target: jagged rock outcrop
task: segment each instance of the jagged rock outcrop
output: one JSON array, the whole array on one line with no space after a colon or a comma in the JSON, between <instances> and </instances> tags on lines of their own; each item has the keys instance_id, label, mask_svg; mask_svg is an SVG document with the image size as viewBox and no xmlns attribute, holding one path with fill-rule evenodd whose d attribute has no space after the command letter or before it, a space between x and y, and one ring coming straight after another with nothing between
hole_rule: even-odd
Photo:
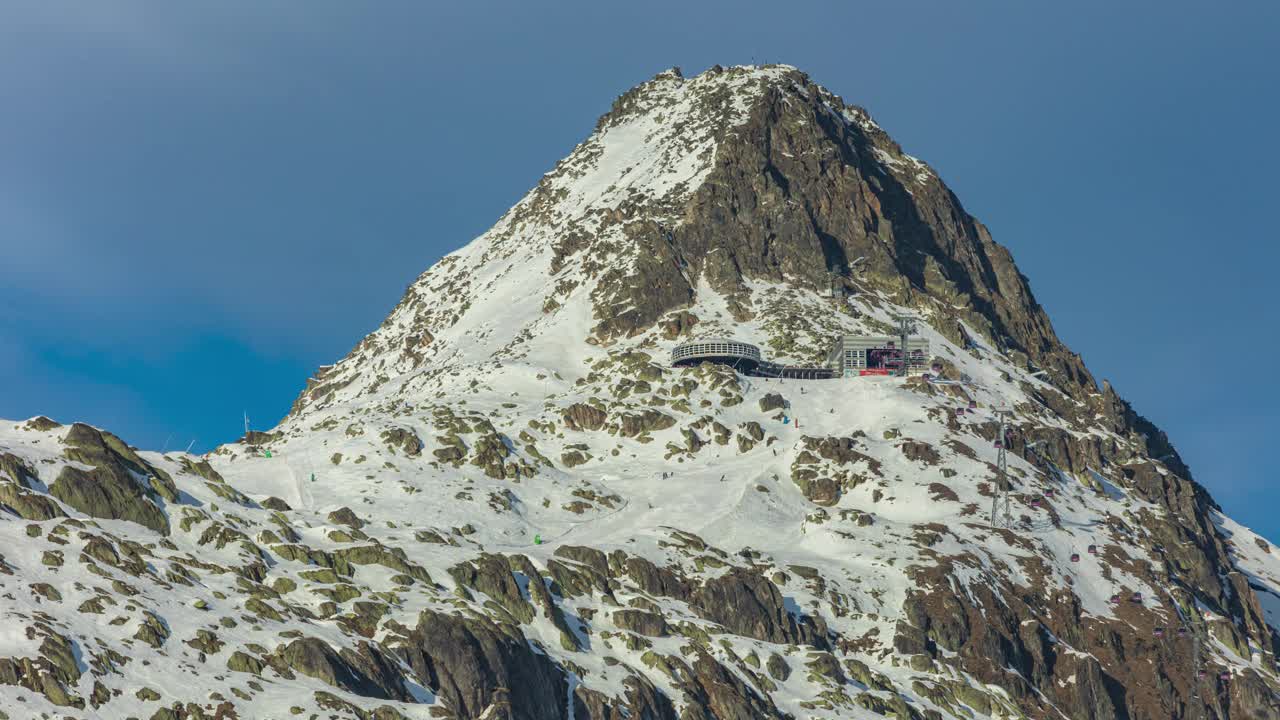
<instances>
[{"instance_id":1,"label":"jagged rock outcrop","mask_svg":"<svg viewBox=\"0 0 1280 720\"><path fill-rule=\"evenodd\" d=\"M164 534L168 534L169 524L165 512L158 504L161 499L171 502L177 501L177 490L168 474L147 464L130 448L112 434L101 432L87 425L75 423L62 440L68 447L65 452L66 458L94 467L87 471L70 465L63 468L50 486L50 494L79 511L93 517L128 520Z\"/></svg>"},{"instance_id":2,"label":"jagged rock outcrop","mask_svg":"<svg viewBox=\"0 0 1280 720\"><path fill-rule=\"evenodd\" d=\"M777 643L826 646L825 629L808 617L796 618L786 608L781 594L773 583L761 576L742 569L735 568L725 575L709 580L693 594L690 604L702 616L722 625L735 634Z\"/></svg>"},{"instance_id":3,"label":"jagged rock outcrop","mask_svg":"<svg viewBox=\"0 0 1280 720\"><path fill-rule=\"evenodd\" d=\"M518 629L512 626L429 611L425 611L399 651L419 682L439 694L459 720L499 719L514 720L566 720L567 680L562 671L543 654L535 653Z\"/></svg>"},{"instance_id":4,"label":"jagged rock outcrop","mask_svg":"<svg viewBox=\"0 0 1280 720\"><path fill-rule=\"evenodd\" d=\"M681 720L779 720L789 717L778 710L771 700L755 691L705 652L698 652L689 665L679 661L673 661L680 669L679 675L688 679L678 686L685 692L684 698L688 704Z\"/></svg>"},{"instance_id":5,"label":"jagged rock outcrop","mask_svg":"<svg viewBox=\"0 0 1280 720\"><path fill-rule=\"evenodd\" d=\"M303 675L318 679L329 685L363 697L409 701L411 697L404 688L404 683L396 663L379 649L367 642L360 643L358 651L345 650L340 654L323 641L316 638L307 637L295 640L279 649L278 654L282 663L289 668Z\"/></svg>"}]
</instances>

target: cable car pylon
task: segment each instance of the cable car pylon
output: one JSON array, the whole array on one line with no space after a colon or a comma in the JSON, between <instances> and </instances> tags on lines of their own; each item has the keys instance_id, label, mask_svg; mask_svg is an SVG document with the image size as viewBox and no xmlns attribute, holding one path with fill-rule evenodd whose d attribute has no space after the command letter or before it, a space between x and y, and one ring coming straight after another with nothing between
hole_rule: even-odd
<instances>
[{"instance_id":1,"label":"cable car pylon","mask_svg":"<svg viewBox=\"0 0 1280 720\"><path fill-rule=\"evenodd\" d=\"M994 529L1002 523L1004 527L1009 528L1013 526L1009 494L1010 485L1007 470L1007 440L1006 436L1008 419L1012 412L1006 407L992 408L999 420L999 428L995 446L998 451L997 467L998 473L997 486L993 494L993 499L990 517L990 526Z\"/></svg>"}]
</instances>

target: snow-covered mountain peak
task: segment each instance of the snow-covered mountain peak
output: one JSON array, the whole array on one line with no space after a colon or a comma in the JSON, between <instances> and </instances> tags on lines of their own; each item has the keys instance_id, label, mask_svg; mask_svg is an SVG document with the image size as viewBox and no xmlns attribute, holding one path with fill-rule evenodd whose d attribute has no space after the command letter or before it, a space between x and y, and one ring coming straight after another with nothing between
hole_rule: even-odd
<instances>
[{"instance_id":1,"label":"snow-covered mountain peak","mask_svg":"<svg viewBox=\"0 0 1280 720\"><path fill-rule=\"evenodd\" d=\"M670 70L622 95L587 138L487 232L425 271L385 321L345 358L315 375L285 420L203 456L137 450L105 430L39 418L0 426L0 699L0 717L279 718L586 720L1077 718L1090 720L1277 717L1280 551L1222 514L1162 433L1092 375L1059 339L1012 260L924 163L905 154L872 119L787 66L713 68L691 79ZM836 336L882 334L905 312L918 318L916 336L929 342L930 377L762 378L716 364L672 368L669 352L682 341L719 336L754 344L772 362L812 365L826 357Z\"/></svg>"},{"instance_id":2,"label":"snow-covered mountain peak","mask_svg":"<svg viewBox=\"0 0 1280 720\"><path fill-rule=\"evenodd\" d=\"M811 299L829 288L831 270L844 287L883 290L904 306L918 303L911 290L940 295L936 308L958 318L946 329L958 341L962 320L994 334L1004 330L973 294L1003 297L990 268L1012 265L1004 254L991 260L977 225L951 226L963 213L927 166L902 152L860 107L849 106L790 65L714 67L688 80L673 68L621 95L593 132L488 231L422 274L383 324L334 367L323 368L296 403L295 413L314 405L412 391L414 380L452 365L521 359L618 344L647 347L665 340L710 332L718 322L739 321L721 332L772 347L781 361L812 361L843 323L822 321L821 314L799 318L785 310L799 289ZM946 217L932 248L912 248L923 233L895 216L917 202L917 193L941 200ZM869 203L834 204L827 184L834 176ZM1015 341L1056 352L1056 338L1028 337ZM1008 294L1017 303L1027 294L1016 274ZM986 271L977 281L949 274ZM928 254L961 254L929 261ZM741 324L756 317L759 327Z\"/></svg>"}]
</instances>

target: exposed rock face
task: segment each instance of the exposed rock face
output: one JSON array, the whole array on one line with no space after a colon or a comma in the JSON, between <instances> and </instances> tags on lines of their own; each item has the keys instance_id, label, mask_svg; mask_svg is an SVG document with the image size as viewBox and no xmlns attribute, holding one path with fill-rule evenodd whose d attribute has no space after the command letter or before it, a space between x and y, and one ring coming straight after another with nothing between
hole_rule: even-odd
<instances>
[{"instance_id":1,"label":"exposed rock face","mask_svg":"<svg viewBox=\"0 0 1280 720\"><path fill-rule=\"evenodd\" d=\"M82 674L75 659L75 651L70 641L45 626L42 630L45 636L39 647L39 655L34 658L0 658L0 685L16 685L43 695L54 705L71 708L84 708L86 700L75 695L72 689L79 680Z\"/></svg>"},{"instance_id":2,"label":"exposed rock face","mask_svg":"<svg viewBox=\"0 0 1280 720\"><path fill-rule=\"evenodd\" d=\"M0 453L0 481L17 484L21 488L31 488L37 480L37 476L34 470L21 458L11 453Z\"/></svg>"},{"instance_id":3,"label":"exposed rock face","mask_svg":"<svg viewBox=\"0 0 1280 720\"><path fill-rule=\"evenodd\" d=\"M398 449L408 456L416 456L421 452L423 444L420 438L411 430L403 428L392 428L382 432L381 437L389 448Z\"/></svg>"},{"instance_id":4,"label":"exposed rock face","mask_svg":"<svg viewBox=\"0 0 1280 720\"><path fill-rule=\"evenodd\" d=\"M321 640L307 637L296 640L280 649L279 655L286 666L306 676L318 679L334 687L365 697L406 701L412 699L405 690L397 665L368 643L361 643L359 653L347 652L341 655Z\"/></svg>"},{"instance_id":5,"label":"exposed rock face","mask_svg":"<svg viewBox=\"0 0 1280 720\"><path fill-rule=\"evenodd\" d=\"M482 717L539 720L565 720L568 683L562 671L544 655L534 653L518 629L485 621L425 611L400 652L420 683L441 695L460 720L477 720Z\"/></svg>"},{"instance_id":6,"label":"exposed rock face","mask_svg":"<svg viewBox=\"0 0 1280 720\"><path fill-rule=\"evenodd\" d=\"M759 400L760 411L767 412L771 410L784 409L787 404L785 399L779 393L769 393Z\"/></svg>"},{"instance_id":7,"label":"exposed rock face","mask_svg":"<svg viewBox=\"0 0 1280 720\"><path fill-rule=\"evenodd\" d=\"M634 437L643 433L655 432L673 427L676 423L675 418L659 411L653 410L647 410L641 413L623 415L620 419L620 434L625 437Z\"/></svg>"},{"instance_id":8,"label":"exposed rock face","mask_svg":"<svg viewBox=\"0 0 1280 720\"><path fill-rule=\"evenodd\" d=\"M770 581L756 574L736 568L727 574L709 581L693 595L691 604L702 616L723 625L733 633L771 642L814 645L821 647L826 645L824 629L816 628L810 618L795 619L786 609L781 594Z\"/></svg>"},{"instance_id":9,"label":"exposed rock face","mask_svg":"<svg viewBox=\"0 0 1280 720\"><path fill-rule=\"evenodd\" d=\"M26 423L26 427L33 430L42 431L54 430L62 425L45 416L38 416L31 419Z\"/></svg>"},{"instance_id":10,"label":"exposed rock face","mask_svg":"<svg viewBox=\"0 0 1280 720\"><path fill-rule=\"evenodd\" d=\"M169 533L168 519L158 504L161 498L170 502L177 501L176 487L166 473L149 465L115 436L76 422L63 440L68 447L65 454L69 459L94 466L89 472L72 466L64 467L50 487L51 494L71 507L93 517L129 520L164 534ZM139 475L148 478L148 484L144 485L136 479Z\"/></svg>"},{"instance_id":11,"label":"exposed rock face","mask_svg":"<svg viewBox=\"0 0 1280 720\"><path fill-rule=\"evenodd\" d=\"M607 419L607 414L603 411L584 403L576 403L565 410L564 419L567 426L575 430L599 430L603 428Z\"/></svg>"},{"instance_id":12,"label":"exposed rock face","mask_svg":"<svg viewBox=\"0 0 1280 720\"><path fill-rule=\"evenodd\" d=\"M628 226L628 239L639 246L635 277L609 285L598 312L597 337L631 336L690 304L700 279L725 296L749 301L748 280L803 282L815 290L828 286L827 269L845 267L861 256L865 281L910 305L913 295L929 296L963 306L941 330L960 342L962 321L985 332L1002 346L1022 353L1074 394L1093 385L1079 358L1062 346L1010 257L964 209L928 167L903 152L860 108L849 106L794 70L769 85L756 99L743 122L721 144L709 177L685 204L680 226L635 222ZM600 121L604 125L623 121L640 107L622 102ZM627 308L614 316L608 308Z\"/></svg>"},{"instance_id":13,"label":"exposed rock face","mask_svg":"<svg viewBox=\"0 0 1280 720\"><path fill-rule=\"evenodd\" d=\"M258 446L267 445L276 441L280 440L282 436L278 433L273 432L251 431L246 433L241 442L250 446Z\"/></svg>"},{"instance_id":14,"label":"exposed rock face","mask_svg":"<svg viewBox=\"0 0 1280 720\"><path fill-rule=\"evenodd\" d=\"M663 617L659 614L636 610L620 610L613 613L613 623L619 627L642 635L654 637L663 637L669 635L669 629Z\"/></svg>"},{"instance_id":15,"label":"exposed rock face","mask_svg":"<svg viewBox=\"0 0 1280 720\"><path fill-rule=\"evenodd\" d=\"M807 436L802 439L804 449L796 456L791 468L791 479L802 491L809 500L821 506L831 506L837 503L845 492L856 488L870 479L881 475L881 463L857 450L855 440L851 438L812 438Z\"/></svg>"},{"instance_id":16,"label":"exposed rock face","mask_svg":"<svg viewBox=\"0 0 1280 720\"><path fill-rule=\"evenodd\" d=\"M450 569L450 573L460 585L482 592L493 600L510 614L514 619L525 622L531 621L534 615L534 607L525 600L520 587L512 573L510 562L506 556L485 554L471 562Z\"/></svg>"},{"instance_id":17,"label":"exposed rock face","mask_svg":"<svg viewBox=\"0 0 1280 720\"><path fill-rule=\"evenodd\" d=\"M343 507L329 513L327 519L335 524L344 525L353 529L357 530L364 526L365 522L359 518L353 510L347 507Z\"/></svg>"},{"instance_id":18,"label":"exposed rock face","mask_svg":"<svg viewBox=\"0 0 1280 720\"><path fill-rule=\"evenodd\" d=\"M623 681L626 690L624 699L618 700L609 698L602 693L580 686L575 691L576 700L580 703L587 717L593 720L674 720L678 717L670 699L659 691L644 676L632 676Z\"/></svg>"},{"instance_id":19,"label":"exposed rock face","mask_svg":"<svg viewBox=\"0 0 1280 720\"><path fill-rule=\"evenodd\" d=\"M11 483L0 484L0 509L27 520L40 521L53 519L64 515L60 507L52 500L48 496L22 489L19 485Z\"/></svg>"},{"instance_id":20,"label":"exposed rock face","mask_svg":"<svg viewBox=\"0 0 1280 720\"><path fill-rule=\"evenodd\" d=\"M759 720L789 717L780 712L769 699L758 694L708 654L700 652L696 654L691 665L684 668L683 676L691 679L680 686L690 704L681 718L701 720Z\"/></svg>"}]
</instances>

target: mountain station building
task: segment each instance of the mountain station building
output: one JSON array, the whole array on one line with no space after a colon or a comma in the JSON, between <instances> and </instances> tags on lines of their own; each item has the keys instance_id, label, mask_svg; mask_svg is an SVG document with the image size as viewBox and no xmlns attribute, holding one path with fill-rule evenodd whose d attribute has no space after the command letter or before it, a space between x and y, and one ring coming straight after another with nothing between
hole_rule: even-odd
<instances>
[{"instance_id":1,"label":"mountain station building","mask_svg":"<svg viewBox=\"0 0 1280 720\"><path fill-rule=\"evenodd\" d=\"M827 365L836 371L837 377L854 377L866 375L884 375L891 374L901 367L902 355L899 351L900 338L886 335L845 335L837 338L827 359ZM930 346L927 338L911 337L907 339L907 374L917 374L925 372L928 367Z\"/></svg>"},{"instance_id":2,"label":"mountain station building","mask_svg":"<svg viewBox=\"0 0 1280 720\"><path fill-rule=\"evenodd\" d=\"M804 379L823 379L895 374L904 361L898 348L901 338L884 335L844 335L834 339L832 347L822 365L810 366L785 365L766 361L757 346L727 338L710 338L693 340L677 345L671 352L671 364L676 367L696 365L705 362L727 365L746 375L753 376ZM929 360L929 342L927 338L911 337L907 339L907 374L918 374L927 371Z\"/></svg>"}]
</instances>

